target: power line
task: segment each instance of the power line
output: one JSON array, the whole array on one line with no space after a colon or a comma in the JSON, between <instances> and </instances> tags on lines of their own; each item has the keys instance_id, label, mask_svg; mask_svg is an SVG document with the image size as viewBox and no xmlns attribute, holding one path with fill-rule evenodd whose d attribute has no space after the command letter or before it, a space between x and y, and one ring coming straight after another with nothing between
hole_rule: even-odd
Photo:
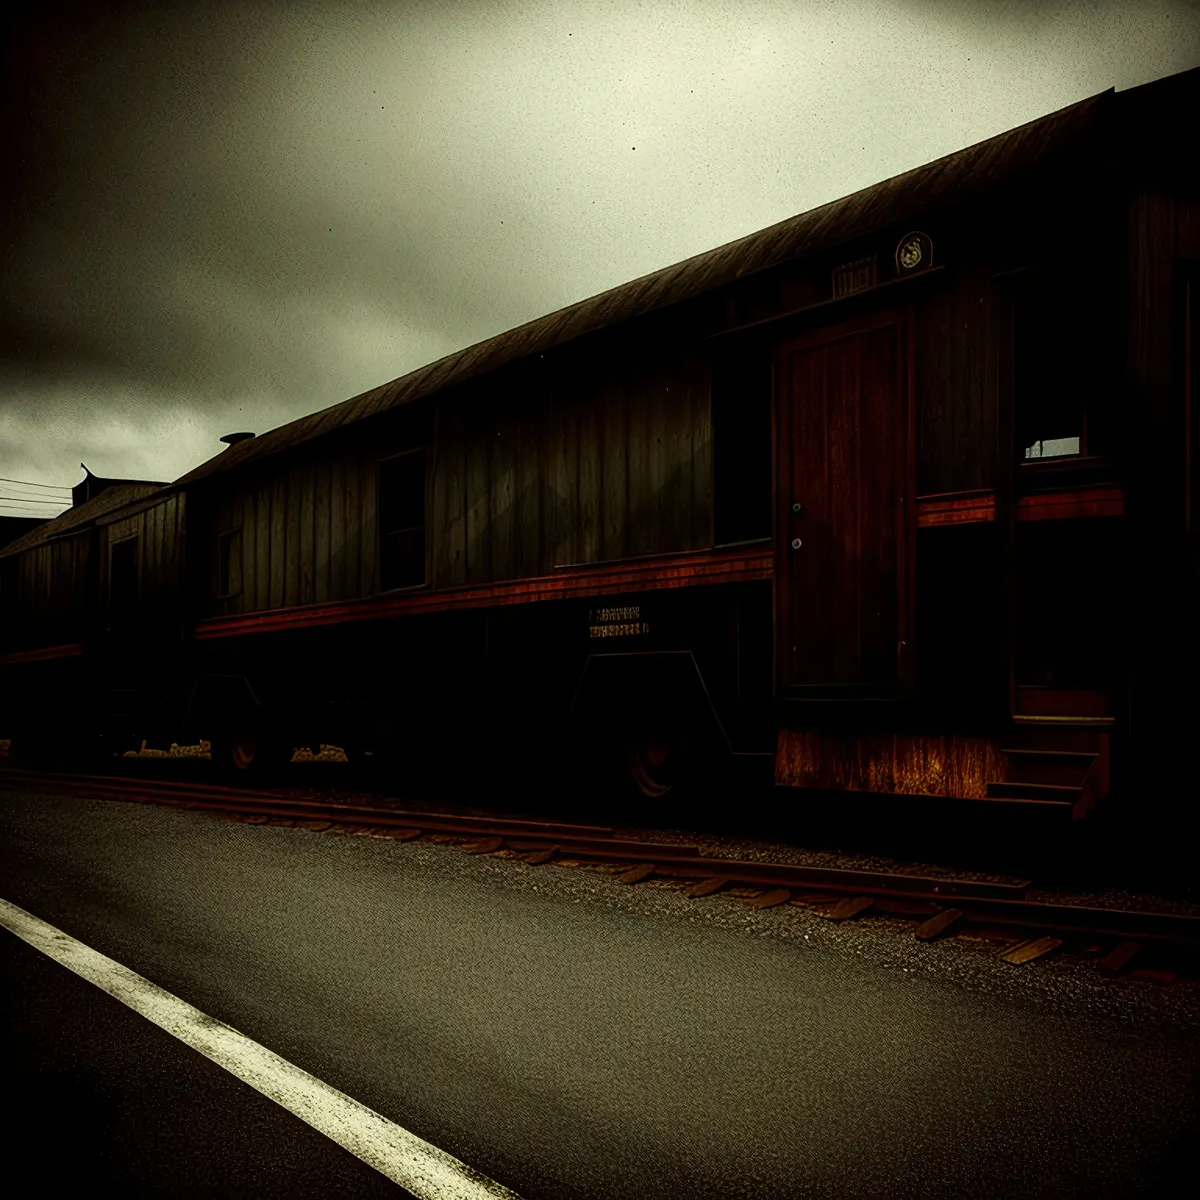
<instances>
[{"instance_id":1,"label":"power line","mask_svg":"<svg viewBox=\"0 0 1200 1200\"><path fill-rule=\"evenodd\" d=\"M52 485L41 483L11 479L4 477L0 477L0 482L12 483L30 487L67 492L71 492L73 488L63 485Z\"/></svg>"},{"instance_id":2,"label":"power line","mask_svg":"<svg viewBox=\"0 0 1200 1200\"><path fill-rule=\"evenodd\" d=\"M0 501L23 504L56 507L61 507L69 503L64 500L56 498L41 498L6 495L0 492Z\"/></svg>"}]
</instances>

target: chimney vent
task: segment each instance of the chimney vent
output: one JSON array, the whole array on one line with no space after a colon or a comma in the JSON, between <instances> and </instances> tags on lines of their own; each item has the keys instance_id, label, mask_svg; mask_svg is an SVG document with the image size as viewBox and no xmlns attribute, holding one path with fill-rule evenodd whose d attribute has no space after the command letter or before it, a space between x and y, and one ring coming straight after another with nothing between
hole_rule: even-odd
<instances>
[{"instance_id":1,"label":"chimney vent","mask_svg":"<svg viewBox=\"0 0 1200 1200\"><path fill-rule=\"evenodd\" d=\"M254 432L235 432L223 436L218 440L231 446L243 441L251 439L255 437Z\"/></svg>"}]
</instances>

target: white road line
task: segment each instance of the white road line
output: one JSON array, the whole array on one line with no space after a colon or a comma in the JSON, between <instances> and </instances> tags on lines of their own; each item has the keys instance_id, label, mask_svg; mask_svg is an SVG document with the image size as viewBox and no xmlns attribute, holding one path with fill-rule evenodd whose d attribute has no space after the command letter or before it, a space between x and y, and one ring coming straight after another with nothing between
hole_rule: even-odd
<instances>
[{"instance_id":1,"label":"white road line","mask_svg":"<svg viewBox=\"0 0 1200 1200\"><path fill-rule=\"evenodd\" d=\"M411 1133L139 975L6 900L0 899L0 924L33 947L95 985L259 1091L422 1200L520 1200L515 1193L475 1171L451 1155Z\"/></svg>"}]
</instances>

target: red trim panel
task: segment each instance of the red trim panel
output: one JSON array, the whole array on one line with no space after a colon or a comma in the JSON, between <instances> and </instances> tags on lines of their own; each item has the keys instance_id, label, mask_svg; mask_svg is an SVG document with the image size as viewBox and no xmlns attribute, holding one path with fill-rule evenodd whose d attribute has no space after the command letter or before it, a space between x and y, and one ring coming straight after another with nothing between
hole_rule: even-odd
<instances>
[{"instance_id":1,"label":"red trim panel","mask_svg":"<svg viewBox=\"0 0 1200 1200\"><path fill-rule=\"evenodd\" d=\"M80 656L85 652L82 644L71 644L54 646L8 654L0 657L0 666L13 665L24 663Z\"/></svg>"},{"instance_id":2,"label":"red trim panel","mask_svg":"<svg viewBox=\"0 0 1200 1200\"><path fill-rule=\"evenodd\" d=\"M1120 486L1104 484L1076 489L1026 495L1017 501L1017 520L1024 521L1121 515L1124 510L1124 492ZM925 527L964 523L990 522L995 520L995 495L991 490L918 496L918 526Z\"/></svg>"},{"instance_id":3,"label":"red trim panel","mask_svg":"<svg viewBox=\"0 0 1200 1200\"><path fill-rule=\"evenodd\" d=\"M921 496L917 497L918 527L924 527L963 523L995 521L995 496L992 490L975 491Z\"/></svg>"},{"instance_id":4,"label":"red trim panel","mask_svg":"<svg viewBox=\"0 0 1200 1200\"><path fill-rule=\"evenodd\" d=\"M1111 485L1101 485L1081 489L1024 496L1017 502L1017 518L1023 521L1087 517L1118 516L1124 513L1124 493L1122 487Z\"/></svg>"},{"instance_id":5,"label":"red trim panel","mask_svg":"<svg viewBox=\"0 0 1200 1200\"><path fill-rule=\"evenodd\" d=\"M434 591L416 591L376 598L271 610L209 619L196 626L195 638L208 639L453 610L622 593L772 578L773 548L757 546L751 549L684 554L609 565L566 568L555 575Z\"/></svg>"}]
</instances>

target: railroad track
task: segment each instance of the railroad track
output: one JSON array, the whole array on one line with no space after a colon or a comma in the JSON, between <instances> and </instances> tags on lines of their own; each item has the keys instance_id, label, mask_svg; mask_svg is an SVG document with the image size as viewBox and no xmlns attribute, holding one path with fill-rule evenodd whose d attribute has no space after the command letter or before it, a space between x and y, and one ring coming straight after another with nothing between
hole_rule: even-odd
<instances>
[{"instance_id":1,"label":"railroad track","mask_svg":"<svg viewBox=\"0 0 1200 1200\"><path fill-rule=\"evenodd\" d=\"M1002 942L1000 956L1015 965L1072 946L1096 955L1099 969L1113 975L1134 967L1134 962L1168 955L1172 962L1191 965L1200 959L1200 916L1094 907L1027 899L1033 881L1009 883L916 875L902 872L848 870L714 857L695 845L654 842L619 836L608 826L409 810L388 806L303 798L284 792L245 789L202 782L0 769L0 781L42 792L165 805L222 814L258 824L273 821L320 831L370 832L405 840L424 835L460 843L470 853L504 853L532 865L554 861L603 867L617 883L636 884L655 877L685 888L690 897L732 893L758 909L787 904L809 909L832 921L850 920L870 911L917 920L916 937L924 942L969 929ZM1143 968L1139 972L1153 978L1173 974Z\"/></svg>"}]
</instances>

